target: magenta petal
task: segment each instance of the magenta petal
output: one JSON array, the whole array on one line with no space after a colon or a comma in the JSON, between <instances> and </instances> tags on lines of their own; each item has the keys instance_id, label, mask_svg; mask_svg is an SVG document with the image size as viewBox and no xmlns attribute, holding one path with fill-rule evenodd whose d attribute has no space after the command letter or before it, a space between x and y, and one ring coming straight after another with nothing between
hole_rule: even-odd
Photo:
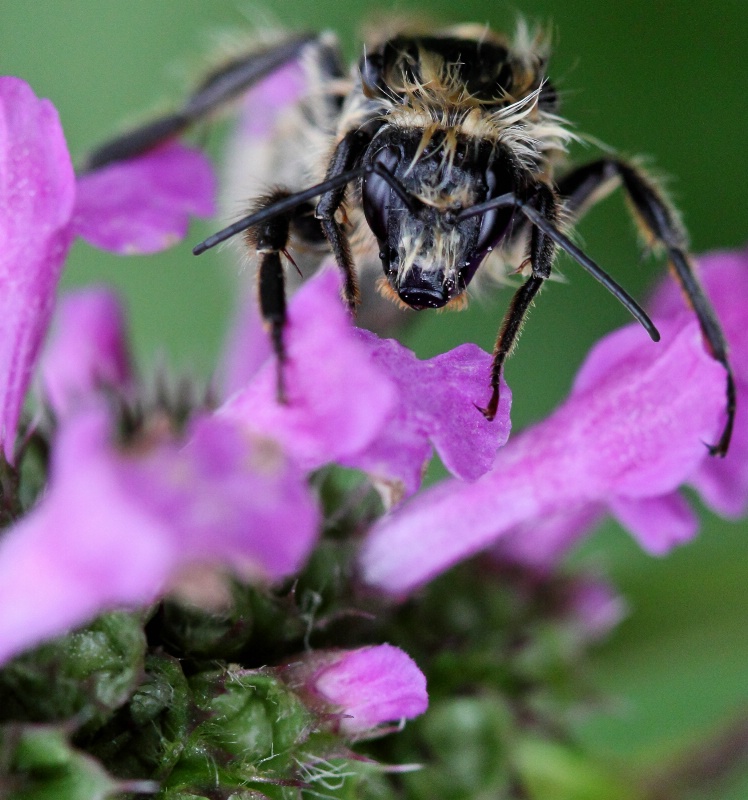
<instances>
[{"instance_id":1,"label":"magenta petal","mask_svg":"<svg viewBox=\"0 0 748 800\"><path fill-rule=\"evenodd\" d=\"M78 193L73 220L75 233L94 246L121 254L152 253L168 248L183 238L187 231L190 215L207 217L214 214L215 181L211 165L204 155L177 142L172 142L137 158L113 164L83 176L78 180Z\"/></svg>"},{"instance_id":2,"label":"magenta petal","mask_svg":"<svg viewBox=\"0 0 748 800\"><path fill-rule=\"evenodd\" d=\"M123 310L116 295L110 290L102 287L95 287L68 294L61 299L55 312L50 338L44 350L39 366L42 388L47 401L58 417L65 416L82 403L88 402L92 394L103 389L107 390L126 391L132 377Z\"/></svg>"},{"instance_id":3,"label":"magenta petal","mask_svg":"<svg viewBox=\"0 0 748 800\"><path fill-rule=\"evenodd\" d=\"M231 421L216 416L199 419L189 428L189 440L184 447L151 459L131 472L128 487L153 514L172 525L179 538L180 561L224 564L240 575L275 580L296 572L302 567L316 541L319 513L307 485L305 473L289 460L274 441L250 436Z\"/></svg>"},{"instance_id":4,"label":"magenta petal","mask_svg":"<svg viewBox=\"0 0 748 800\"><path fill-rule=\"evenodd\" d=\"M395 413L381 433L369 447L345 460L346 464L359 468L387 481L395 480L402 484L405 494L412 494L418 487L433 444L445 465L454 475L466 480L474 480L487 471L493 462L497 451L507 440L510 427L511 392L502 379L501 401L496 419L489 423L475 406L477 402L486 399L492 357L475 345L468 344L426 361L419 360L414 353L393 340L383 340L366 331L360 331L360 336L370 347L374 363L386 373L399 389L400 400Z\"/></svg>"},{"instance_id":5,"label":"magenta petal","mask_svg":"<svg viewBox=\"0 0 748 800\"><path fill-rule=\"evenodd\" d=\"M4 534L0 552L0 661L53 635L58 635L108 609L151 603L184 569L196 563L226 568L242 574L274 579L298 569L315 541L318 513L301 474L272 444L249 440L227 421L205 419L195 424L191 441L183 448L170 439L133 453L122 453L111 442L107 415L96 408L68 419L61 431L53 455L51 484L37 508Z\"/></svg>"},{"instance_id":6,"label":"magenta petal","mask_svg":"<svg viewBox=\"0 0 748 800\"><path fill-rule=\"evenodd\" d=\"M390 416L397 398L396 388L381 369L372 363L367 346L358 338L349 315L340 299L340 279L337 272L328 268L320 271L299 290L290 304L286 329L288 357L285 372L288 403L278 403L276 392L276 362L272 357L257 374L250 384L228 400L219 413L258 433L271 434L305 467L310 469L359 451L370 443Z\"/></svg>"},{"instance_id":7,"label":"magenta petal","mask_svg":"<svg viewBox=\"0 0 748 800\"><path fill-rule=\"evenodd\" d=\"M369 731L382 723L414 718L426 710L428 703L425 678L413 660L399 648L386 644L332 653L327 658L325 652L313 654L313 658L327 662L308 679L307 688L333 707L341 715L340 728L346 734L359 734Z\"/></svg>"},{"instance_id":8,"label":"magenta petal","mask_svg":"<svg viewBox=\"0 0 748 800\"><path fill-rule=\"evenodd\" d=\"M664 339L660 344L641 344L628 328L603 339L582 371L573 394L551 417L511 440L499 455L493 470L471 485L449 481L423 493L373 526L359 556L363 577L369 583L394 594L405 594L455 563L488 546L517 525L539 520L562 509L609 502L622 495L631 498L669 494L690 478L708 454L704 443L715 440L724 410L724 370L705 352L697 322L691 321L679 330L663 324ZM603 368L609 353L608 370Z\"/></svg>"},{"instance_id":9,"label":"magenta petal","mask_svg":"<svg viewBox=\"0 0 748 800\"><path fill-rule=\"evenodd\" d=\"M684 498L677 491L673 493L656 497L633 498L627 497L613 497L609 502L609 509L615 517L637 540L644 550L654 555L663 555L675 546L693 538L698 529L698 519Z\"/></svg>"},{"instance_id":10,"label":"magenta petal","mask_svg":"<svg viewBox=\"0 0 748 800\"><path fill-rule=\"evenodd\" d=\"M49 101L37 99L28 85L18 78L0 78L0 401L0 436L5 457L12 461L15 436L19 414L43 337L51 315L57 282L71 239L69 224L75 196L74 174L57 112Z\"/></svg>"}]
</instances>

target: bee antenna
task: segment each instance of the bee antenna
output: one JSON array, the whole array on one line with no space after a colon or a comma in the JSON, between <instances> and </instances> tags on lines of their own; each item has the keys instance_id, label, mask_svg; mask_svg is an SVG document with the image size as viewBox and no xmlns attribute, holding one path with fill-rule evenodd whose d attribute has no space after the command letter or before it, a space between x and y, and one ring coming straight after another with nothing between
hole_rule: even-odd
<instances>
[{"instance_id":1,"label":"bee antenna","mask_svg":"<svg viewBox=\"0 0 748 800\"><path fill-rule=\"evenodd\" d=\"M658 342L661 337L659 331L641 306L607 273L590 258L567 237L558 230L550 221L546 219L533 207L517 200L517 204L521 211L533 225L539 229L568 254L609 291L632 315L635 319L641 323L653 341Z\"/></svg>"},{"instance_id":2,"label":"bee antenna","mask_svg":"<svg viewBox=\"0 0 748 800\"><path fill-rule=\"evenodd\" d=\"M290 195L269 206L251 214L210 236L193 248L193 255L199 255L251 227L283 214L322 194L339 188L371 171L371 168L358 167L326 180L307 189Z\"/></svg>"}]
</instances>

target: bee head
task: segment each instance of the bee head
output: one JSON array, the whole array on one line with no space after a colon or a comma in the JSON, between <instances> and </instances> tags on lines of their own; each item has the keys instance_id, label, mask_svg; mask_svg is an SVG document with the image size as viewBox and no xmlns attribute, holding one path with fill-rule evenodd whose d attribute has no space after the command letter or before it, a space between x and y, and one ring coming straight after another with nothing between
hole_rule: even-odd
<instances>
[{"instance_id":1,"label":"bee head","mask_svg":"<svg viewBox=\"0 0 748 800\"><path fill-rule=\"evenodd\" d=\"M398 182L412 202L406 203L388 180L375 172L365 175L362 186L363 208L367 222L378 241L384 273L390 285L404 303L415 309L442 307L465 290L485 256L505 235L511 223L512 209L501 208L458 221L459 211L515 189L514 172L501 150L482 144L475 139L459 138L436 130L427 137L422 130L391 129L378 136L369 148L365 164L378 165Z\"/></svg>"}]
</instances>

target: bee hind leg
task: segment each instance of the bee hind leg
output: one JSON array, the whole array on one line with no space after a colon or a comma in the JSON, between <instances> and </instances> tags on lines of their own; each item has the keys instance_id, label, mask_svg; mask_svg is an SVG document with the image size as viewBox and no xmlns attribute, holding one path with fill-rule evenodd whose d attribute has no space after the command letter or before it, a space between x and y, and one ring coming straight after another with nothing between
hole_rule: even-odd
<instances>
[{"instance_id":1,"label":"bee hind leg","mask_svg":"<svg viewBox=\"0 0 748 800\"><path fill-rule=\"evenodd\" d=\"M718 441L708 449L712 455L723 456L727 453L733 429L736 407L736 392L733 374L729 363L726 340L715 312L699 281L695 268L688 254L687 237L676 212L654 181L640 168L615 158L604 158L575 169L560 180L557 187L562 200L564 211L574 219L578 218L618 186L622 187L633 211L636 222L647 240L665 251L671 272L697 317L708 348L712 355L726 370L726 420Z\"/></svg>"}]
</instances>

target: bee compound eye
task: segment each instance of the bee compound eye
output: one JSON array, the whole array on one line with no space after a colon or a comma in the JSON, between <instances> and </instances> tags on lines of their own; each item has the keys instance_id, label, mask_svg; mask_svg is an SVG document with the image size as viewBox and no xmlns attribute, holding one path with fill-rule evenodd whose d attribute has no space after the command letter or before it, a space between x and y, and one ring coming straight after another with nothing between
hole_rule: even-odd
<instances>
[{"instance_id":1,"label":"bee compound eye","mask_svg":"<svg viewBox=\"0 0 748 800\"><path fill-rule=\"evenodd\" d=\"M380 240L387 240L390 207L392 202L392 189L386 180L376 173L370 173L363 178L362 191L362 203L365 217L369 226L376 237ZM385 146L376 153L371 164L379 164L393 175L402 157L400 150L393 146Z\"/></svg>"},{"instance_id":2,"label":"bee compound eye","mask_svg":"<svg viewBox=\"0 0 748 800\"><path fill-rule=\"evenodd\" d=\"M475 247L476 252L481 252L497 244L506 232L510 224L513 212L512 208L496 208L485 212L481 217L480 227ZM512 174L505 163L501 160L496 160L485 173L486 196L485 200L489 200L507 193L511 193L514 189Z\"/></svg>"}]
</instances>

